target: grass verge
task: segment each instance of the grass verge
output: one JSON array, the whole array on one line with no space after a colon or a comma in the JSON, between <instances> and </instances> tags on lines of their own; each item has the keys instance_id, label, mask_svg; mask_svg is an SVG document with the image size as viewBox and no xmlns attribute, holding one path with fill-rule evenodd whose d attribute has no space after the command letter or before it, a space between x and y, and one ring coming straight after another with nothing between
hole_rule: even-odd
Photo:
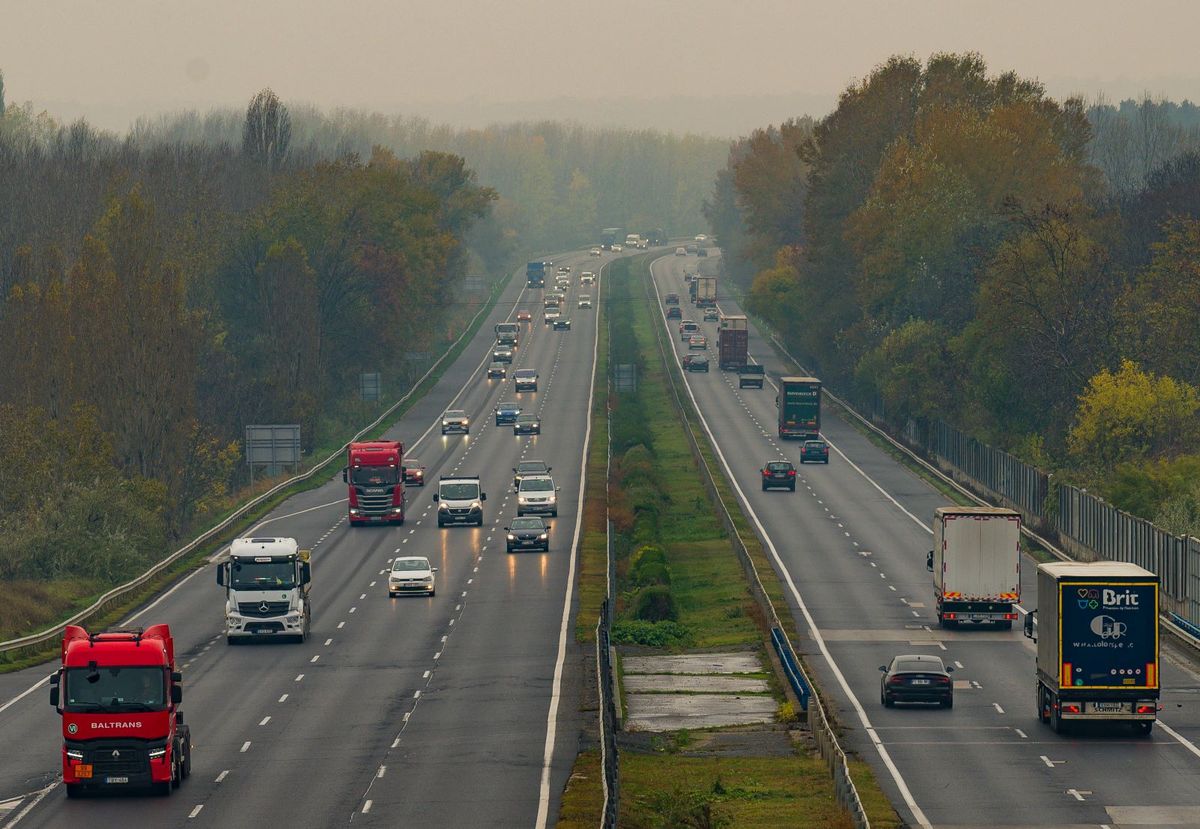
<instances>
[{"instance_id":1,"label":"grass verge","mask_svg":"<svg viewBox=\"0 0 1200 829\"><path fill-rule=\"evenodd\" d=\"M556 825L556 829L597 829L604 809L601 757L598 749L579 752L561 801L559 816Z\"/></svg>"}]
</instances>

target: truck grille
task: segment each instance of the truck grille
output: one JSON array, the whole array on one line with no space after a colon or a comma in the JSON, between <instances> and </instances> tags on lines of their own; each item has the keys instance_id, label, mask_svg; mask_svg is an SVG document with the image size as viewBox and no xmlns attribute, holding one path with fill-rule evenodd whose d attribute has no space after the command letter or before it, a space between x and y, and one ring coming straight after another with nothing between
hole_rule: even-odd
<instances>
[{"instance_id":1,"label":"truck grille","mask_svg":"<svg viewBox=\"0 0 1200 829\"><path fill-rule=\"evenodd\" d=\"M286 614L291 604L287 601L266 602L241 602L238 606L239 612L242 616L263 618L278 616Z\"/></svg>"},{"instance_id":2,"label":"truck grille","mask_svg":"<svg viewBox=\"0 0 1200 829\"><path fill-rule=\"evenodd\" d=\"M381 515L386 513L393 507L393 492L390 488L382 493L367 493L361 489L357 491L358 508L362 514L370 515L375 514Z\"/></svg>"},{"instance_id":3,"label":"truck grille","mask_svg":"<svg viewBox=\"0 0 1200 829\"><path fill-rule=\"evenodd\" d=\"M149 775L149 757L144 744L132 741L98 741L84 748L84 762L93 764L93 778L102 779L106 776L126 776Z\"/></svg>"}]
</instances>

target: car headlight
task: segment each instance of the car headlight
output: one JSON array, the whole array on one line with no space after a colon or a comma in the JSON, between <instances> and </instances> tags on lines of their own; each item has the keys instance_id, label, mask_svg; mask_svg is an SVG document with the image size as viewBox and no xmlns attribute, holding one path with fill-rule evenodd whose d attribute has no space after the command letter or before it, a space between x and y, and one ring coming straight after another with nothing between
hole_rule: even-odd
<instances>
[{"instance_id":1,"label":"car headlight","mask_svg":"<svg viewBox=\"0 0 1200 829\"><path fill-rule=\"evenodd\" d=\"M350 515L358 515L359 513L359 509L351 507L349 511Z\"/></svg>"},{"instance_id":2,"label":"car headlight","mask_svg":"<svg viewBox=\"0 0 1200 829\"><path fill-rule=\"evenodd\" d=\"M510 533L506 537L508 541L512 541L516 539L515 535Z\"/></svg>"},{"instance_id":3,"label":"car headlight","mask_svg":"<svg viewBox=\"0 0 1200 829\"><path fill-rule=\"evenodd\" d=\"M461 425L465 426L469 425L469 421L466 417L461 420Z\"/></svg>"},{"instance_id":4,"label":"car headlight","mask_svg":"<svg viewBox=\"0 0 1200 829\"><path fill-rule=\"evenodd\" d=\"M425 583L433 583L434 579L435 578L431 575L426 577L425 577L421 580Z\"/></svg>"},{"instance_id":5,"label":"car headlight","mask_svg":"<svg viewBox=\"0 0 1200 829\"><path fill-rule=\"evenodd\" d=\"M443 427L448 426L450 425L448 420L443 419L441 424Z\"/></svg>"},{"instance_id":6,"label":"car headlight","mask_svg":"<svg viewBox=\"0 0 1200 829\"><path fill-rule=\"evenodd\" d=\"M549 534L545 533L541 533L539 536L539 540L547 540Z\"/></svg>"},{"instance_id":7,"label":"car headlight","mask_svg":"<svg viewBox=\"0 0 1200 829\"><path fill-rule=\"evenodd\" d=\"M439 511L449 511L449 506L444 502L440 502L438 506Z\"/></svg>"},{"instance_id":8,"label":"car headlight","mask_svg":"<svg viewBox=\"0 0 1200 829\"><path fill-rule=\"evenodd\" d=\"M556 495L552 493L549 496L549 502L552 503L556 503Z\"/></svg>"}]
</instances>

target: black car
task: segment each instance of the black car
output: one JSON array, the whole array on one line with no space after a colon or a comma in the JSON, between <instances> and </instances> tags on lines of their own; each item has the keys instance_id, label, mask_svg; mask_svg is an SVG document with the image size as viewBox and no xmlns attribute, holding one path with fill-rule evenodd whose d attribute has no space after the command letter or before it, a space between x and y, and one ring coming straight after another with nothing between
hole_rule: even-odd
<instances>
[{"instance_id":1,"label":"black car","mask_svg":"<svg viewBox=\"0 0 1200 829\"><path fill-rule=\"evenodd\" d=\"M682 319L682 314L681 309L677 306L672 306L667 309L666 314L666 319Z\"/></svg>"},{"instance_id":2,"label":"black car","mask_svg":"<svg viewBox=\"0 0 1200 829\"><path fill-rule=\"evenodd\" d=\"M491 362L487 370L487 379L505 379L507 375L506 365L501 362Z\"/></svg>"},{"instance_id":3,"label":"black car","mask_svg":"<svg viewBox=\"0 0 1200 829\"><path fill-rule=\"evenodd\" d=\"M414 458L405 458L402 462L402 468L403 484L406 486L424 486L424 472L425 468L420 461Z\"/></svg>"},{"instance_id":4,"label":"black car","mask_svg":"<svg viewBox=\"0 0 1200 829\"><path fill-rule=\"evenodd\" d=\"M666 294L663 302L667 305L679 305L679 297L677 293L672 292Z\"/></svg>"},{"instance_id":5,"label":"black car","mask_svg":"<svg viewBox=\"0 0 1200 829\"><path fill-rule=\"evenodd\" d=\"M529 434L540 434L540 420L536 415L530 414L520 414L513 423L513 427L514 435Z\"/></svg>"},{"instance_id":6,"label":"black car","mask_svg":"<svg viewBox=\"0 0 1200 829\"><path fill-rule=\"evenodd\" d=\"M501 402L496 405L494 412L495 416L495 424L498 426L511 424L515 422L521 413L521 408L519 404L511 402Z\"/></svg>"},{"instance_id":7,"label":"black car","mask_svg":"<svg viewBox=\"0 0 1200 829\"><path fill-rule=\"evenodd\" d=\"M514 476L513 488L517 490L523 477L530 476L548 475L553 469L543 461L539 460L530 460L526 461L521 461L518 466L513 468Z\"/></svg>"},{"instance_id":8,"label":"black car","mask_svg":"<svg viewBox=\"0 0 1200 829\"><path fill-rule=\"evenodd\" d=\"M802 464L809 461L829 464L829 449L828 444L823 440L819 439L805 440L801 447L800 460Z\"/></svg>"},{"instance_id":9,"label":"black car","mask_svg":"<svg viewBox=\"0 0 1200 829\"><path fill-rule=\"evenodd\" d=\"M510 526L505 528L507 553L511 553L522 550L538 550L548 552L549 548L548 534L551 526L540 517L531 516L514 518Z\"/></svg>"},{"instance_id":10,"label":"black car","mask_svg":"<svg viewBox=\"0 0 1200 829\"><path fill-rule=\"evenodd\" d=\"M953 685L950 674L954 669L950 666L945 666L938 656L920 654L916 655L897 655L890 664L879 668L882 673L880 689L881 703L886 707L891 707L897 702L929 702L938 703L944 708L953 708Z\"/></svg>"},{"instance_id":11,"label":"black car","mask_svg":"<svg viewBox=\"0 0 1200 829\"><path fill-rule=\"evenodd\" d=\"M512 348L508 346L497 346L492 353L492 360L496 363L505 363L512 364L514 355Z\"/></svg>"},{"instance_id":12,"label":"black car","mask_svg":"<svg viewBox=\"0 0 1200 829\"><path fill-rule=\"evenodd\" d=\"M556 331L571 330L571 322L569 318L564 318L560 317L552 321L552 329Z\"/></svg>"},{"instance_id":13,"label":"black car","mask_svg":"<svg viewBox=\"0 0 1200 829\"><path fill-rule=\"evenodd\" d=\"M768 461L761 470L762 480L762 491L774 488L785 488L794 492L796 487L796 471L792 463L787 461Z\"/></svg>"},{"instance_id":14,"label":"black car","mask_svg":"<svg viewBox=\"0 0 1200 829\"><path fill-rule=\"evenodd\" d=\"M686 354L682 361L682 366L686 371L707 373L709 370L709 358L703 354Z\"/></svg>"}]
</instances>

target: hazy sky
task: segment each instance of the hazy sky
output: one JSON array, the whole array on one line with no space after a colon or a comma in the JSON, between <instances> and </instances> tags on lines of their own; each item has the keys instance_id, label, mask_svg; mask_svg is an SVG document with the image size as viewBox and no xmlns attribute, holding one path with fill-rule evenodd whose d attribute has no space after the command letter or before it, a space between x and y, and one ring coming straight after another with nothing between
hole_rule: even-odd
<instances>
[{"instance_id":1,"label":"hazy sky","mask_svg":"<svg viewBox=\"0 0 1200 829\"><path fill-rule=\"evenodd\" d=\"M498 102L515 102L512 118L522 117L522 104L569 97L583 99L754 96L832 102L841 87L893 53L909 53L924 58L936 50L979 51L991 67L1041 79L1054 94L1106 92L1116 99L1146 90L1176 98L1200 98L1200 67L1195 39L1200 31L1200 3L1195 0L943 0L878 2L783 0L504 0L73 0L5 0L0 6L0 61L11 101L29 101L68 118L83 114L104 126L123 129L134 115L185 107L242 106L257 89L269 85L286 100L370 108L391 112L435 112L461 122L496 119ZM776 120L798 113L785 111L763 117ZM730 135L746 129L741 123L730 125Z\"/></svg>"}]
</instances>

